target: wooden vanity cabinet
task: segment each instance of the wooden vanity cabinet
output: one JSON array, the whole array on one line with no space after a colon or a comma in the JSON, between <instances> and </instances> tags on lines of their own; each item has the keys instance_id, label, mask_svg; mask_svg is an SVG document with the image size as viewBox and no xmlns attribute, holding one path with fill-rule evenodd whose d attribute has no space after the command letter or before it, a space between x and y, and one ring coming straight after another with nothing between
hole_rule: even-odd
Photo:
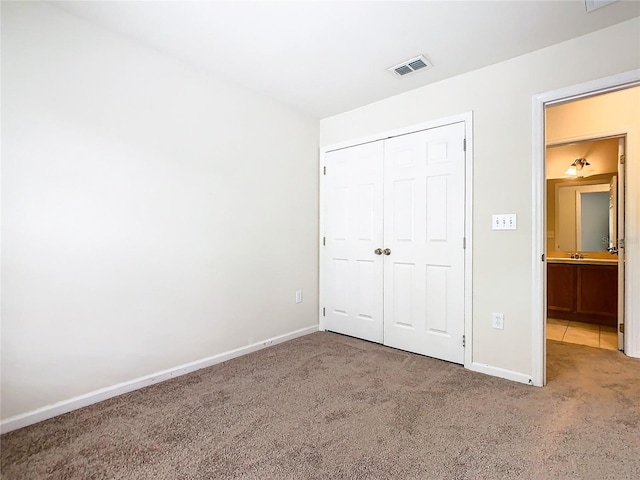
<instances>
[{"instance_id":1,"label":"wooden vanity cabinet","mask_svg":"<svg viewBox=\"0 0 640 480\"><path fill-rule=\"evenodd\" d=\"M613 326L617 326L617 265L602 265L555 263L547 263L547 317Z\"/></svg>"}]
</instances>

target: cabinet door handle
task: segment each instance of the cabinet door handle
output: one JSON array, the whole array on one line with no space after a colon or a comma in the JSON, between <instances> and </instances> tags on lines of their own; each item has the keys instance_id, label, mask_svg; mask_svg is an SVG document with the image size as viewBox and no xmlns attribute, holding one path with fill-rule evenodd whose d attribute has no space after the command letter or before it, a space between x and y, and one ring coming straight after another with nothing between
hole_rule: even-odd
<instances>
[{"instance_id":1,"label":"cabinet door handle","mask_svg":"<svg viewBox=\"0 0 640 480\"><path fill-rule=\"evenodd\" d=\"M389 255L391 254L391 250L389 248L385 248L383 251L384 254L388 256Z\"/></svg>"},{"instance_id":2,"label":"cabinet door handle","mask_svg":"<svg viewBox=\"0 0 640 480\"><path fill-rule=\"evenodd\" d=\"M383 251L381 248L378 248L374 250L374 253L377 255L382 255Z\"/></svg>"}]
</instances>

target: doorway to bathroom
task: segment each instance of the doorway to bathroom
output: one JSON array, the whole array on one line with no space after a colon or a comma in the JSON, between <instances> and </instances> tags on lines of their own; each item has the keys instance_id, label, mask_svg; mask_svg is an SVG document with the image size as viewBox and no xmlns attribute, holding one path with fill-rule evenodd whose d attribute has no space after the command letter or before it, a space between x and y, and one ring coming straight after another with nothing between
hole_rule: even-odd
<instances>
[{"instance_id":1,"label":"doorway to bathroom","mask_svg":"<svg viewBox=\"0 0 640 480\"><path fill-rule=\"evenodd\" d=\"M612 350L624 350L624 249L619 248L618 239L624 239L624 180L626 135L555 143L547 142L545 156L546 186L546 242L547 304L546 339ZM546 108L547 138L557 138L558 124L570 119L578 105L574 102Z\"/></svg>"},{"instance_id":2,"label":"doorway to bathroom","mask_svg":"<svg viewBox=\"0 0 640 480\"><path fill-rule=\"evenodd\" d=\"M638 240L640 177L640 69L538 95L533 99L534 141L533 183L534 205L533 307L532 382L536 385L546 384L547 339L623 351L627 355L640 358L640 298L629 293L640 288L640 246Z\"/></svg>"}]
</instances>

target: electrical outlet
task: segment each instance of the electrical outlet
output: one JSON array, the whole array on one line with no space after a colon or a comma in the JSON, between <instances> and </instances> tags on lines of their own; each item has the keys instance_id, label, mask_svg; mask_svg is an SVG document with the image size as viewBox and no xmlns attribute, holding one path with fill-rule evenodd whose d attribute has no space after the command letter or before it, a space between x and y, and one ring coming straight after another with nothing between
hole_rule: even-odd
<instances>
[{"instance_id":1,"label":"electrical outlet","mask_svg":"<svg viewBox=\"0 0 640 480\"><path fill-rule=\"evenodd\" d=\"M295 296L295 302L297 303L301 303L303 298L303 294L302 290L298 290L300 291L296 291Z\"/></svg>"},{"instance_id":2,"label":"electrical outlet","mask_svg":"<svg viewBox=\"0 0 640 480\"><path fill-rule=\"evenodd\" d=\"M494 313L496 312L492 313L492 327L495 329L504 329L504 314L502 313Z\"/></svg>"}]
</instances>

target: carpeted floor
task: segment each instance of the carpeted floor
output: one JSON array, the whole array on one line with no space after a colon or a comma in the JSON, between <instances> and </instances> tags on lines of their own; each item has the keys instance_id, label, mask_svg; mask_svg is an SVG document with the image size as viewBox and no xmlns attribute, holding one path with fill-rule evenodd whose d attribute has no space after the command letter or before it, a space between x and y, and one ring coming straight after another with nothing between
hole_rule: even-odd
<instances>
[{"instance_id":1,"label":"carpeted floor","mask_svg":"<svg viewBox=\"0 0 640 480\"><path fill-rule=\"evenodd\" d=\"M536 388L468 371L459 366L330 333L320 332L76 411L5 435L1 439L2 479L273 479L511 479L640 479L640 361L612 351L548 341L548 386Z\"/></svg>"}]
</instances>

